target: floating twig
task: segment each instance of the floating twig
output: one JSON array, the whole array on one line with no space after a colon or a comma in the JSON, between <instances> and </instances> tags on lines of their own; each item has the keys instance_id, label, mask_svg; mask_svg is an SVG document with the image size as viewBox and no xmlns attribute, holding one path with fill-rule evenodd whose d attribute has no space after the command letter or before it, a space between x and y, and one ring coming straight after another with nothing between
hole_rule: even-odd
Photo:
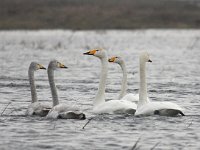
<instances>
[{"instance_id":1,"label":"floating twig","mask_svg":"<svg viewBox=\"0 0 200 150\"><path fill-rule=\"evenodd\" d=\"M136 150L140 147L137 147L137 145L139 142L141 138L140 136L133 146L131 150Z\"/></svg>"},{"instance_id":2,"label":"floating twig","mask_svg":"<svg viewBox=\"0 0 200 150\"><path fill-rule=\"evenodd\" d=\"M6 115L10 115L14 112L16 112L16 109L14 109L9 113Z\"/></svg>"},{"instance_id":3,"label":"floating twig","mask_svg":"<svg viewBox=\"0 0 200 150\"><path fill-rule=\"evenodd\" d=\"M157 142L150 150L154 150L160 143L161 142Z\"/></svg>"},{"instance_id":4,"label":"floating twig","mask_svg":"<svg viewBox=\"0 0 200 150\"><path fill-rule=\"evenodd\" d=\"M83 129L88 125L93 118L92 118L88 119L88 120L82 128Z\"/></svg>"},{"instance_id":5,"label":"floating twig","mask_svg":"<svg viewBox=\"0 0 200 150\"><path fill-rule=\"evenodd\" d=\"M11 103L12 102L9 102L4 109L1 114L1 117L7 108Z\"/></svg>"}]
</instances>

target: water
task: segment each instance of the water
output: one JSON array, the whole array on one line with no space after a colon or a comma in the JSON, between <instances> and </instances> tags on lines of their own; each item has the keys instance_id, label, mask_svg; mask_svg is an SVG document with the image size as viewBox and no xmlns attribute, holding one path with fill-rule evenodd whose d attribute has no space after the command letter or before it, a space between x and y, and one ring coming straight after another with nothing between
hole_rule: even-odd
<instances>
[{"instance_id":1,"label":"water","mask_svg":"<svg viewBox=\"0 0 200 150\"><path fill-rule=\"evenodd\" d=\"M25 149L29 150L42 149L97 149L130 150L139 138L138 146L143 150L148 150L152 148L169 150L176 149L200 149L199 139L200 137L199 121L200 93L200 71L199 67L200 63L200 30L152 30L118 31L113 30L107 31L76 31L49 30L45 31L0 31L0 91L1 95L0 106L0 112L2 112L0 118L0 149L13 149L17 150ZM99 81L99 73L100 63L98 59L92 56L85 56L81 53L93 48L103 48L107 50L110 56L117 55L122 56L126 61L128 73L128 92L138 93L138 56L140 52L145 50L149 52L153 63L147 65L148 76L147 76L149 97L155 101L169 101L174 102L185 108L186 117L169 117L153 116L140 118L126 115L103 115L95 116L92 112L92 100L96 94ZM83 130L82 128L88 120L48 120L44 118L24 116L31 99L29 86L27 76L27 71L31 61L36 61L46 66L50 60L55 58L70 68L68 69L59 69L55 74L59 95L60 102L78 106L85 112L88 118L94 117L87 126ZM120 69L116 64L110 64L107 85L106 95L107 99L117 99L119 92L122 73ZM38 96L38 100L51 102L51 95L48 83L46 71L40 70L35 73Z\"/></svg>"}]
</instances>

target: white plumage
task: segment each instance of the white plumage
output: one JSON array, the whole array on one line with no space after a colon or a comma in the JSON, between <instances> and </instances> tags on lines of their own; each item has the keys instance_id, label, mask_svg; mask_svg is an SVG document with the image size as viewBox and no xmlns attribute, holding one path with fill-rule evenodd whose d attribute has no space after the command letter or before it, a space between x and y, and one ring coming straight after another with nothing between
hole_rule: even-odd
<instances>
[{"instance_id":1,"label":"white plumage","mask_svg":"<svg viewBox=\"0 0 200 150\"><path fill-rule=\"evenodd\" d=\"M108 68L108 59L107 54L105 50L101 50L93 49L95 50L91 50L83 54L87 55L91 55L95 56L99 58L101 62L101 73L99 85L98 91L96 96L94 100L93 101L94 106L93 109L94 113L102 114L103 113L107 113L111 114L118 113L129 113L134 114L137 107L137 105L136 104L126 100L115 100L105 101L105 89L107 76Z\"/></svg>"},{"instance_id":2,"label":"white plumage","mask_svg":"<svg viewBox=\"0 0 200 150\"><path fill-rule=\"evenodd\" d=\"M178 114L184 115L182 111L184 110L181 107L174 103L170 102L156 102L148 101L147 98L147 93L146 76L146 62L152 62L149 57L149 55L147 52L143 52L140 56L140 85L139 100L137 109L135 115L139 116L144 115L158 115L171 116L175 116L180 115Z\"/></svg>"}]
</instances>

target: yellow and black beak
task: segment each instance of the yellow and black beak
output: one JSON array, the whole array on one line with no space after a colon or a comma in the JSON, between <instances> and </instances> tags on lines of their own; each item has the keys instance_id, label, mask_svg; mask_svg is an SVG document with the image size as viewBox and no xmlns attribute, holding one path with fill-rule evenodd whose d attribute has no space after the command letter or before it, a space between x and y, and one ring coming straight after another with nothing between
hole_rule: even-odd
<instances>
[{"instance_id":1,"label":"yellow and black beak","mask_svg":"<svg viewBox=\"0 0 200 150\"><path fill-rule=\"evenodd\" d=\"M148 62L152 62L153 61L149 59Z\"/></svg>"},{"instance_id":2,"label":"yellow and black beak","mask_svg":"<svg viewBox=\"0 0 200 150\"><path fill-rule=\"evenodd\" d=\"M40 64L38 64L38 68L41 69L45 69L46 71L46 68Z\"/></svg>"},{"instance_id":3,"label":"yellow and black beak","mask_svg":"<svg viewBox=\"0 0 200 150\"><path fill-rule=\"evenodd\" d=\"M116 58L117 57L111 57L111 58L107 60L110 62L114 62Z\"/></svg>"},{"instance_id":4,"label":"yellow and black beak","mask_svg":"<svg viewBox=\"0 0 200 150\"><path fill-rule=\"evenodd\" d=\"M91 50L82 54L86 55L94 55L95 54L97 50Z\"/></svg>"},{"instance_id":5,"label":"yellow and black beak","mask_svg":"<svg viewBox=\"0 0 200 150\"><path fill-rule=\"evenodd\" d=\"M59 62L58 63L58 67L61 68L69 68L67 67L63 64Z\"/></svg>"}]
</instances>

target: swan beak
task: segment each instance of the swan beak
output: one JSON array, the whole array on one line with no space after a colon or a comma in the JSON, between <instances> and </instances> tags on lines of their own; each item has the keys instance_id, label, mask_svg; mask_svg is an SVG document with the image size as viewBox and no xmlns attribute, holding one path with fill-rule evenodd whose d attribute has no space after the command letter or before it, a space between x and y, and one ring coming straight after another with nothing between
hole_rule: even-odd
<instances>
[{"instance_id":1,"label":"swan beak","mask_svg":"<svg viewBox=\"0 0 200 150\"><path fill-rule=\"evenodd\" d=\"M67 67L63 64L62 63L58 63L60 69L61 68L69 68Z\"/></svg>"},{"instance_id":2,"label":"swan beak","mask_svg":"<svg viewBox=\"0 0 200 150\"><path fill-rule=\"evenodd\" d=\"M153 61L149 59L148 62L152 62Z\"/></svg>"},{"instance_id":3,"label":"swan beak","mask_svg":"<svg viewBox=\"0 0 200 150\"><path fill-rule=\"evenodd\" d=\"M91 50L82 54L86 55L94 55L96 52L96 50Z\"/></svg>"},{"instance_id":4,"label":"swan beak","mask_svg":"<svg viewBox=\"0 0 200 150\"><path fill-rule=\"evenodd\" d=\"M46 70L46 68L40 64L38 64L39 69L43 69Z\"/></svg>"},{"instance_id":5,"label":"swan beak","mask_svg":"<svg viewBox=\"0 0 200 150\"><path fill-rule=\"evenodd\" d=\"M108 62L114 62L116 57L111 57L113 58L108 59Z\"/></svg>"}]
</instances>

